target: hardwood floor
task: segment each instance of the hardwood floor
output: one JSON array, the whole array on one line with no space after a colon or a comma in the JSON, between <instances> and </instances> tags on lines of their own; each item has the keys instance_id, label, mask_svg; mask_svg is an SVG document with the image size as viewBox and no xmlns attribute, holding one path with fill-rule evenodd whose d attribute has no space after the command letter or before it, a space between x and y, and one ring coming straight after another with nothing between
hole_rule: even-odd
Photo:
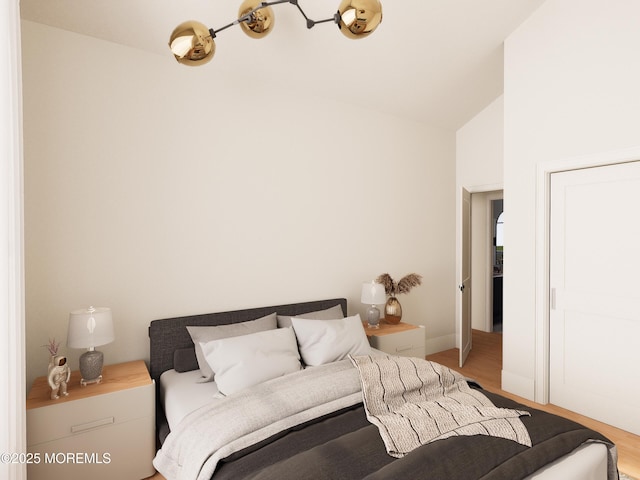
<instances>
[{"instance_id":1,"label":"hardwood floor","mask_svg":"<svg viewBox=\"0 0 640 480\"><path fill-rule=\"evenodd\" d=\"M619 471L640 480L640 436L635 435L617 428L551 404L543 405L530 401L501 390L502 350L502 334L496 333L488 333L474 330L472 340L473 347L463 368L458 367L459 349L453 349L426 356L427 359L440 363L460 372L467 377L473 378L481 384L485 389L505 396L528 406L542 410L571 419L603 434L616 444L619 458L618 463Z\"/></svg>"},{"instance_id":2,"label":"hardwood floor","mask_svg":"<svg viewBox=\"0 0 640 480\"><path fill-rule=\"evenodd\" d=\"M473 330L473 347L463 368L458 367L459 349L452 349L425 357L428 359L442 364L456 370L480 383L485 389L513 399L525 405L565 417L582 424L605 435L617 445L619 458L618 463L619 470L630 476L640 480L640 437L625 431L550 404L544 405L535 403L501 390L502 350L502 334L496 333L489 333ZM158 473L147 480L165 480L163 476Z\"/></svg>"}]
</instances>

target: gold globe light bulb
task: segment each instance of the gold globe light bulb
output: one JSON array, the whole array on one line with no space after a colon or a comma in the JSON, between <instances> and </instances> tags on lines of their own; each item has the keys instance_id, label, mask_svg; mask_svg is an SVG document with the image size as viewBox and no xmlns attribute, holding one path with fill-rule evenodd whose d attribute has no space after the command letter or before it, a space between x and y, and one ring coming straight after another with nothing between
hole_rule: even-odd
<instances>
[{"instance_id":1,"label":"gold globe light bulb","mask_svg":"<svg viewBox=\"0 0 640 480\"><path fill-rule=\"evenodd\" d=\"M240 22L241 27L245 34L252 38L262 38L269 34L272 30L275 22L275 17L272 8L268 6L254 12L249 20ZM256 8L260 6L262 0L244 0L239 9L238 18L241 18Z\"/></svg>"},{"instance_id":2,"label":"gold globe light bulb","mask_svg":"<svg viewBox=\"0 0 640 480\"><path fill-rule=\"evenodd\" d=\"M382 21L382 7L379 0L342 0L338 9L339 21L338 26L340 30L346 37L354 39L364 38L374 31Z\"/></svg>"},{"instance_id":3,"label":"gold globe light bulb","mask_svg":"<svg viewBox=\"0 0 640 480\"><path fill-rule=\"evenodd\" d=\"M188 21L182 23L175 28L170 37L169 46L174 56L179 63L190 66L198 66L208 63L213 57L215 53L215 43L208 28L204 25L196 21Z\"/></svg>"}]
</instances>

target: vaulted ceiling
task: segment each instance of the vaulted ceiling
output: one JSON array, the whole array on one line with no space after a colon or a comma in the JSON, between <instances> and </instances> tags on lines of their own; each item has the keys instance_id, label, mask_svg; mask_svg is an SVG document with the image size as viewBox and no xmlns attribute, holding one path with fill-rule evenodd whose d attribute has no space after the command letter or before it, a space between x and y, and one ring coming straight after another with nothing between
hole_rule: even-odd
<instances>
[{"instance_id":1,"label":"vaulted ceiling","mask_svg":"<svg viewBox=\"0 0 640 480\"><path fill-rule=\"evenodd\" d=\"M264 39L250 39L236 26L220 32L216 39L216 55L209 64L195 68L206 69L209 75L254 77L259 83L287 85L290 89L303 89L316 96L330 98L450 129L457 129L500 94L503 88L503 40L545 0L383 0L383 22L368 38L354 40L344 37L333 23L319 24L309 31L296 6L286 3L273 6L276 19L274 31ZM22 18L162 55L177 68L192 68L177 64L166 45L173 27L186 20L198 20L210 28L218 29L236 19L240 1L220 0L21 0ZM319 20L331 17L338 8L338 0L299 0L299 4L310 19Z\"/></svg>"}]
</instances>

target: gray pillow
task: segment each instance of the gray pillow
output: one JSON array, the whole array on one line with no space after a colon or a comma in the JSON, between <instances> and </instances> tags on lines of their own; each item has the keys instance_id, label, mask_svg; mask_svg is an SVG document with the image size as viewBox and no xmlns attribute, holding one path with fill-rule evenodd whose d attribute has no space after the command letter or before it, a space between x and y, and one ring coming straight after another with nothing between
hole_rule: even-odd
<instances>
[{"instance_id":1,"label":"gray pillow","mask_svg":"<svg viewBox=\"0 0 640 480\"><path fill-rule=\"evenodd\" d=\"M187 329L194 343L197 361L203 378L201 381L206 382L213 381L214 373L207 361L200 345L201 342L206 343L210 341L239 336L278 328L276 312L264 317L254 320L226 325L212 326L187 326Z\"/></svg>"},{"instance_id":2,"label":"gray pillow","mask_svg":"<svg viewBox=\"0 0 640 480\"><path fill-rule=\"evenodd\" d=\"M344 318L344 314L341 305L339 304L327 309L298 315L296 317L301 317L306 319L319 320L335 320ZM277 315L277 324L278 328L283 328L292 327L292 316L287 316Z\"/></svg>"}]
</instances>

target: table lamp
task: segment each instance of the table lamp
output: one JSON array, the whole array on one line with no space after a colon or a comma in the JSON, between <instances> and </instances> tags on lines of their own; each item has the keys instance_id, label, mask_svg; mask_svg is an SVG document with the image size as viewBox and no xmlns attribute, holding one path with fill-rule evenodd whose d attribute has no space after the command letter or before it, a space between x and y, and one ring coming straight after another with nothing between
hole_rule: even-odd
<instances>
[{"instance_id":1,"label":"table lamp","mask_svg":"<svg viewBox=\"0 0 640 480\"><path fill-rule=\"evenodd\" d=\"M67 346L71 348L85 348L89 350L80 356L79 365L82 378L81 385L85 386L90 383L99 383L102 379L103 353L95 349L95 347L111 343L114 339L113 323L110 308L106 307L90 308L75 310L70 313Z\"/></svg>"},{"instance_id":2,"label":"table lamp","mask_svg":"<svg viewBox=\"0 0 640 480\"><path fill-rule=\"evenodd\" d=\"M378 304L384 304L386 301L386 296L384 287L382 284L373 282L362 284L361 303L370 305L367 311L367 320L369 328L379 328L380 310L375 306Z\"/></svg>"}]
</instances>

